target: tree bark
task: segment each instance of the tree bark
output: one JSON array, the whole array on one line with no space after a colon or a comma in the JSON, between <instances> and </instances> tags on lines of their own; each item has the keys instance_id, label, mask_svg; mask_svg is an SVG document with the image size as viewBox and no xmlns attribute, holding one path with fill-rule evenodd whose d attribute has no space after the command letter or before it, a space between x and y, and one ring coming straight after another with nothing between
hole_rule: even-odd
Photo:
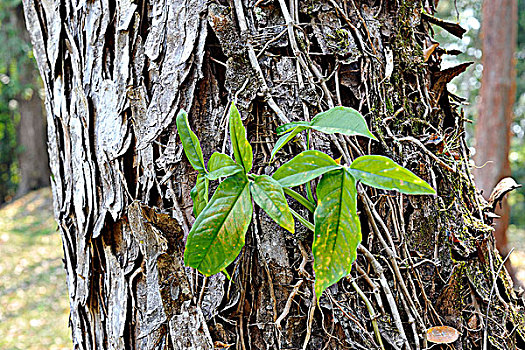
<instances>
[{"instance_id":1,"label":"tree bark","mask_svg":"<svg viewBox=\"0 0 525 350\"><path fill-rule=\"evenodd\" d=\"M447 93L446 83L466 68L466 64L443 71L439 68L442 51L436 50L425 63L423 52L431 46L429 16L422 18L422 8L431 13L429 1L217 1L193 0L96 2L43 2L24 0L26 16L47 95L49 148L55 211L63 241L71 310L70 324L76 349L206 349L231 347L237 349L382 349L427 349L426 329L443 323L457 328L462 335L452 346L457 349L481 348L486 324L489 344L500 349L523 348L524 324L520 311L524 305L513 291L505 270L498 270L503 260L495 253L492 232L480 205L468 170L468 153L463 137L463 120L457 109L458 98ZM336 104L358 108L380 141L374 144L352 137L313 135L314 146L348 162L362 153L385 154L430 182L440 195L429 198L361 188L359 208L364 238L352 274L327 290L317 305L313 290L311 234L299 224L293 237L277 226L257 208L241 254L227 270L231 280L220 274L207 278L183 265L182 255L185 239L193 222L190 190L197 176L184 157L173 118L182 107L188 111L191 125L201 140L206 160L215 149L232 153L227 138L226 114L232 99L236 101L255 151L255 172L269 173L300 150L300 143L288 146L275 163L268 163L277 125L286 120L306 120ZM378 333L372 331L377 321Z\"/></svg>"},{"instance_id":2,"label":"tree bark","mask_svg":"<svg viewBox=\"0 0 525 350\"><path fill-rule=\"evenodd\" d=\"M515 61L517 26L517 0L499 0L497 1L484 1L483 6L483 27L482 31L483 59L483 73L481 90L480 94L481 100L476 128L476 151L475 160L477 165L481 167L474 170L476 184L482 190L487 199L495 185L502 179L511 175L509 156L511 137L511 125L513 118L513 106L515 98L516 82ZM506 233L510 218L510 208L505 198L497 214L502 217L497 220L495 228L496 245L502 255L506 255L509 251Z\"/></svg>"}]
</instances>

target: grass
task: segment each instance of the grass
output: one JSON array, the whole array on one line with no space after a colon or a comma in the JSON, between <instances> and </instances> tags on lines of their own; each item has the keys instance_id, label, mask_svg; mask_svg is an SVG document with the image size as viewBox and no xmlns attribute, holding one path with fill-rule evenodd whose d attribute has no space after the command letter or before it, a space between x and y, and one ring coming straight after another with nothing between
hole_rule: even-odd
<instances>
[{"instance_id":1,"label":"grass","mask_svg":"<svg viewBox=\"0 0 525 350\"><path fill-rule=\"evenodd\" d=\"M46 188L31 193L5 206L0 209L0 348L6 350L25 349L36 350L45 349L55 350L72 348L68 323L69 308L64 267L63 269L61 240L52 213L52 201L50 189Z\"/></svg>"},{"instance_id":2,"label":"grass","mask_svg":"<svg viewBox=\"0 0 525 350\"><path fill-rule=\"evenodd\" d=\"M516 276L521 282L525 287L525 229L521 228L511 225L507 232L508 243L509 249L514 247L515 249L510 257L512 265L516 271Z\"/></svg>"}]
</instances>

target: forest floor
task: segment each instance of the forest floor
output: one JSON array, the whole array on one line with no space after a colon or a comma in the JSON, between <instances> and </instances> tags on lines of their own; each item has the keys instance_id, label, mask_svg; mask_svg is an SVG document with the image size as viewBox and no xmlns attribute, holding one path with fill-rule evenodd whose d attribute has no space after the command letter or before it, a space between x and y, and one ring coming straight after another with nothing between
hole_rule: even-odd
<instances>
[{"instance_id":1,"label":"forest floor","mask_svg":"<svg viewBox=\"0 0 525 350\"><path fill-rule=\"evenodd\" d=\"M507 232L508 238L509 248L516 248L513 252L510 257L513 266L516 270L517 277L521 282L524 287L525 285L525 228L518 229L512 225Z\"/></svg>"},{"instance_id":2,"label":"forest floor","mask_svg":"<svg viewBox=\"0 0 525 350\"><path fill-rule=\"evenodd\" d=\"M52 212L52 198L50 188L45 188L31 193L0 208L0 349L5 350L47 350L72 349L68 325L69 307L64 269L62 259L61 239Z\"/></svg>"},{"instance_id":3,"label":"forest floor","mask_svg":"<svg viewBox=\"0 0 525 350\"><path fill-rule=\"evenodd\" d=\"M31 193L11 203L0 208L0 350L59 350L72 348L68 318L69 309L65 276L62 259L63 252L60 238L52 212L52 198L50 188L45 188ZM510 228L509 233L509 245L516 248L510 257L519 278L525 286L525 229Z\"/></svg>"}]
</instances>

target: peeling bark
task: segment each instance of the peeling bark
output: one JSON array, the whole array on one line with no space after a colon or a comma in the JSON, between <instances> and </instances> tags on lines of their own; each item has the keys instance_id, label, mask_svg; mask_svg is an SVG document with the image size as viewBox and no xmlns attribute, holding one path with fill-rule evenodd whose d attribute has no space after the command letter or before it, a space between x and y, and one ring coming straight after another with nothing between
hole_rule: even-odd
<instances>
[{"instance_id":1,"label":"peeling bark","mask_svg":"<svg viewBox=\"0 0 525 350\"><path fill-rule=\"evenodd\" d=\"M422 51L430 45L430 23L422 17L422 6L431 14L433 2L409 1L206 1L202 0L90 2L43 2L24 0L26 16L47 95L49 147L55 211L63 241L71 310L70 324L76 349L207 349L232 346L237 349L379 349L382 342L389 349L427 349L426 328L442 324L453 326L463 334L453 347L457 349L480 348L486 324L490 343L497 349L523 348L524 326L521 299L513 292L506 272L497 273L501 260L495 253L491 227L483 214L468 168L468 150L464 144L462 118L457 109L459 98L447 92L445 82L467 66L441 72L439 49L425 63ZM227 140L226 111L231 100L236 100L254 148L256 172L269 174L303 147L298 142L285 147L275 163L268 163L276 126L287 120L304 120L338 103L359 109L380 141L376 144L352 137L313 135L314 146L348 162L362 153L386 154L428 181L439 191L434 199L360 188L359 202L364 239L352 274L327 290L317 306L314 295L311 246L312 236L299 224L294 236L281 229L257 208L242 253L227 270L231 280L220 274L207 278L183 266L182 255L185 239L193 222L190 193L196 177L183 155L173 118L182 107L189 112L190 122L201 140L206 160L214 150L232 153ZM371 328L375 319L381 343Z\"/></svg>"}]
</instances>

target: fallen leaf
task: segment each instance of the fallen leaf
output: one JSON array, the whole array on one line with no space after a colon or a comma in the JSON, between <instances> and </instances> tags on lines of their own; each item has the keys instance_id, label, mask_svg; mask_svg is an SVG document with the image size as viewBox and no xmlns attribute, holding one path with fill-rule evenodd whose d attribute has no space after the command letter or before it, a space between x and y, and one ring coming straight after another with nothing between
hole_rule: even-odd
<instances>
[{"instance_id":1,"label":"fallen leaf","mask_svg":"<svg viewBox=\"0 0 525 350\"><path fill-rule=\"evenodd\" d=\"M453 343L457 340L459 336L459 332L455 328L448 326L435 326L437 327L432 327L427 330L427 339L429 342L443 344Z\"/></svg>"},{"instance_id":2,"label":"fallen leaf","mask_svg":"<svg viewBox=\"0 0 525 350\"><path fill-rule=\"evenodd\" d=\"M499 182L494 188L489 198L489 204L492 208L493 212L495 210L497 203L503 199L504 195L513 190L518 188L523 185L516 183L514 179L510 177L506 177Z\"/></svg>"},{"instance_id":3,"label":"fallen leaf","mask_svg":"<svg viewBox=\"0 0 525 350\"><path fill-rule=\"evenodd\" d=\"M236 344L234 343L229 344L218 341L215 341L214 344L214 348L217 349L227 349Z\"/></svg>"},{"instance_id":4,"label":"fallen leaf","mask_svg":"<svg viewBox=\"0 0 525 350\"><path fill-rule=\"evenodd\" d=\"M427 48L423 50L424 60L424 62L427 62L431 56L432 54L439 45L439 43L434 43Z\"/></svg>"},{"instance_id":5,"label":"fallen leaf","mask_svg":"<svg viewBox=\"0 0 525 350\"><path fill-rule=\"evenodd\" d=\"M431 89L434 94L435 99L437 102L440 98L447 85L452 79L460 74L466 70L470 65L475 62L466 62L461 64L448 68L438 72L433 73L432 78L432 87Z\"/></svg>"},{"instance_id":6,"label":"fallen leaf","mask_svg":"<svg viewBox=\"0 0 525 350\"><path fill-rule=\"evenodd\" d=\"M440 27L444 29L453 35L461 39L466 31L467 30L463 28L457 23L447 21L437 18L425 13L422 13L422 17L427 20L427 21Z\"/></svg>"},{"instance_id":7,"label":"fallen leaf","mask_svg":"<svg viewBox=\"0 0 525 350\"><path fill-rule=\"evenodd\" d=\"M469 319L468 324L469 328L472 329L476 329L478 326L478 322L477 315L475 314Z\"/></svg>"}]
</instances>

